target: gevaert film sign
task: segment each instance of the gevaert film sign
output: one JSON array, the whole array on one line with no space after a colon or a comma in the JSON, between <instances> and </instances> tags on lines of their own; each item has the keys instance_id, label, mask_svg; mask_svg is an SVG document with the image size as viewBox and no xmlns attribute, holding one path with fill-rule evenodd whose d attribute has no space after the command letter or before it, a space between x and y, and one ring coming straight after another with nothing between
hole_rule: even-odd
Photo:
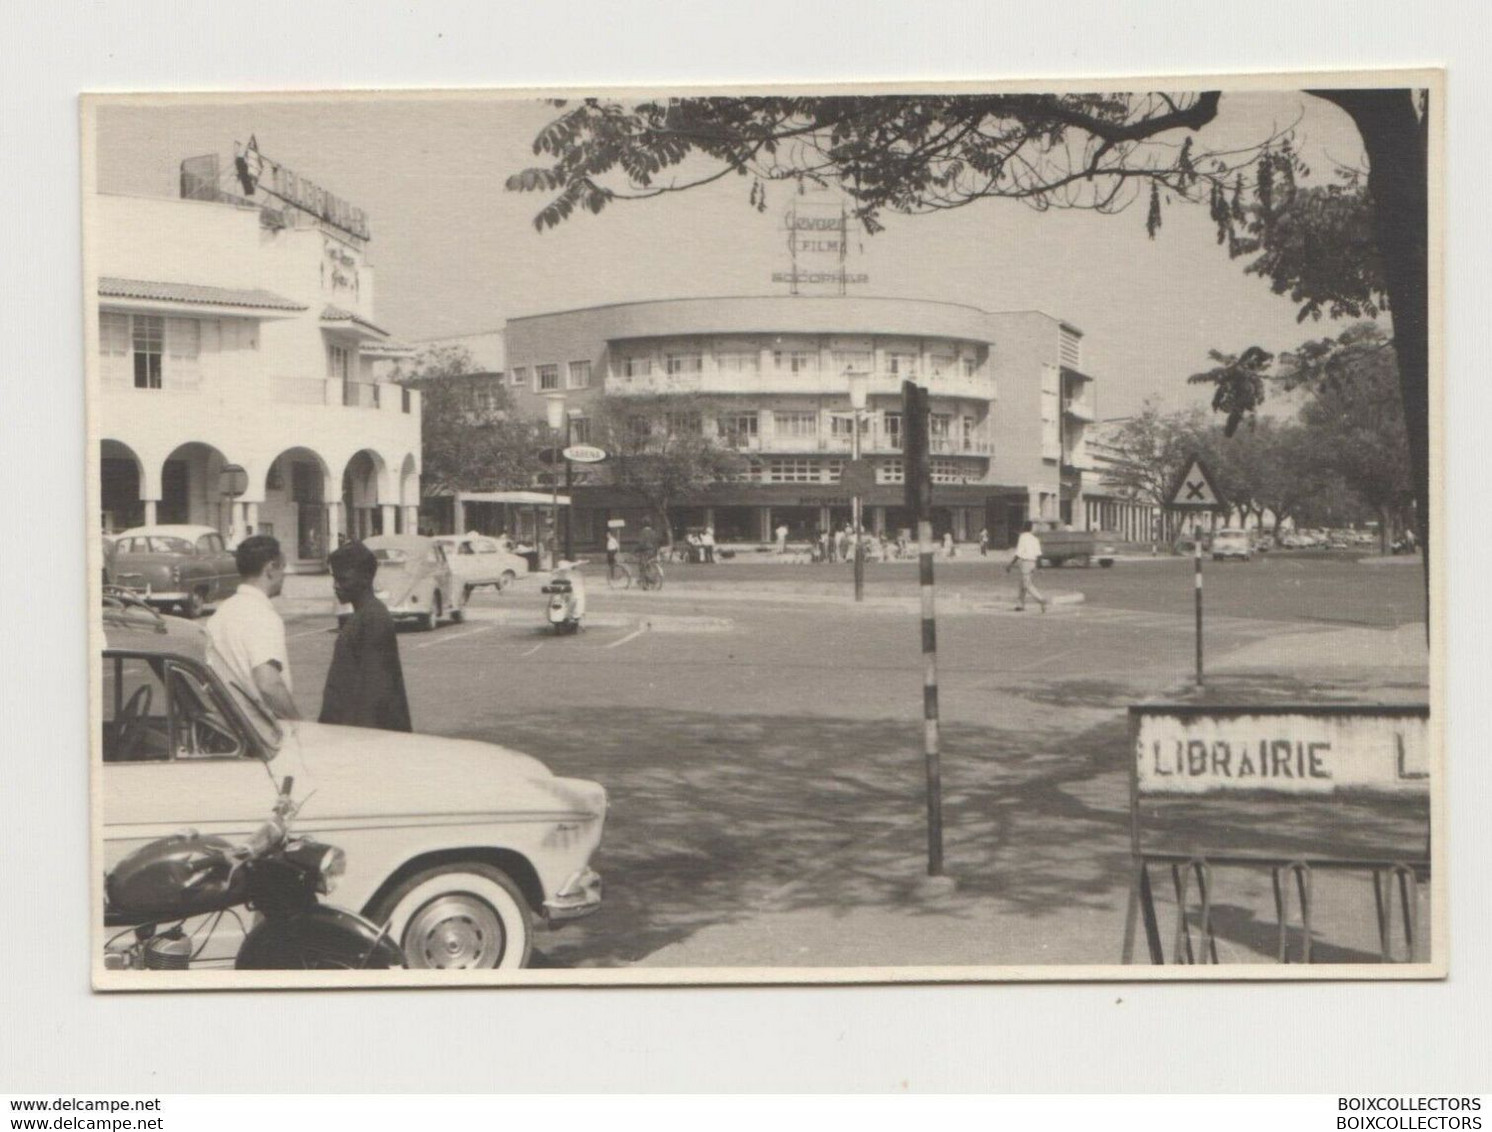
<instances>
[{"instance_id":1,"label":"gevaert film sign","mask_svg":"<svg viewBox=\"0 0 1492 1132\"><path fill-rule=\"evenodd\" d=\"M1244 709L1210 711L1168 710L1164 706L1135 708L1135 785L1141 795L1190 795L1264 791L1300 795L1327 795L1342 791L1428 794L1430 765L1427 709L1412 706L1387 708L1364 705L1360 709L1327 711L1308 708L1267 712Z\"/></svg>"}]
</instances>

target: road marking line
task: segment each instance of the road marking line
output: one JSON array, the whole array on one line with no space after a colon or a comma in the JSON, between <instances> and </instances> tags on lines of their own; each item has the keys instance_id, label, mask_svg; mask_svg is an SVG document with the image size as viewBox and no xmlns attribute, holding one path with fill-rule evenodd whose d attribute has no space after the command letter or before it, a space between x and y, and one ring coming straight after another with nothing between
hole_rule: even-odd
<instances>
[{"instance_id":1,"label":"road marking line","mask_svg":"<svg viewBox=\"0 0 1492 1132\"><path fill-rule=\"evenodd\" d=\"M618 647L624 644L647 631L647 627L645 624L623 637L602 647L610 649Z\"/></svg>"},{"instance_id":2,"label":"road marking line","mask_svg":"<svg viewBox=\"0 0 1492 1132\"><path fill-rule=\"evenodd\" d=\"M530 649L520 654L519 653L520 658L531 656L541 648L545 642L541 641Z\"/></svg>"},{"instance_id":3,"label":"road marking line","mask_svg":"<svg viewBox=\"0 0 1492 1132\"><path fill-rule=\"evenodd\" d=\"M411 646L416 649L422 649L451 642L455 640L465 639L471 636L489 632L496 628L497 624L488 624L456 634L448 634L437 639Z\"/></svg>"}]
</instances>

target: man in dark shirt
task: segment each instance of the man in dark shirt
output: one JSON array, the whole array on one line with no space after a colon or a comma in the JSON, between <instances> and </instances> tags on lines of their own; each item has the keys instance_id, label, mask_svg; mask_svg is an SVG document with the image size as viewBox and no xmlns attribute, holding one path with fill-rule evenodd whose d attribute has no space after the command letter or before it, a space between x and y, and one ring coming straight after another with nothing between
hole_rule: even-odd
<instances>
[{"instance_id":1,"label":"man in dark shirt","mask_svg":"<svg viewBox=\"0 0 1492 1132\"><path fill-rule=\"evenodd\" d=\"M385 605L374 594L373 584L378 566L375 556L362 542L352 542L338 548L329 557L337 600L352 607L352 612L339 632L325 686L319 722L408 732L412 730L394 622Z\"/></svg>"}]
</instances>

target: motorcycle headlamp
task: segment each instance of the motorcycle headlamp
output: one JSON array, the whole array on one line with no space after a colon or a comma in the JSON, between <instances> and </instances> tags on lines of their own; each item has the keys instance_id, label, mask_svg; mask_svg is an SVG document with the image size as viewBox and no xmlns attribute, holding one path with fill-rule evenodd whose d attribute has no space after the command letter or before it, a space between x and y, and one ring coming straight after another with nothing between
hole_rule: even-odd
<instances>
[{"instance_id":1,"label":"motorcycle headlamp","mask_svg":"<svg viewBox=\"0 0 1492 1132\"><path fill-rule=\"evenodd\" d=\"M340 847L327 846L319 862L319 875L318 890L324 894L330 894L346 871L346 854Z\"/></svg>"}]
</instances>

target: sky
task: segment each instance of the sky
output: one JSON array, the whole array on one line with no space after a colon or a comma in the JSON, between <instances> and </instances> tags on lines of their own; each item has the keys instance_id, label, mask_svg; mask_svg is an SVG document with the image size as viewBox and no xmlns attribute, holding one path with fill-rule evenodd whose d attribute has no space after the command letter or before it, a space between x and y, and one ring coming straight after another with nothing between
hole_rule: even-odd
<instances>
[{"instance_id":1,"label":"sky","mask_svg":"<svg viewBox=\"0 0 1492 1132\"><path fill-rule=\"evenodd\" d=\"M237 99L151 101L103 105L98 112L96 183L101 192L175 196L181 158L216 151L229 167L234 144L255 136L263 153L367 211L372 233L369 256L377 272L377 321L406 342L499 329L508 317L607 303L662 298L784 293L771 274L789 268L781 224L792 188L772 184L765 214L748 206L748 178L731 178L711 187L579 215L541 234L531 222L548 197L505 190L508 175L540 162L532 152L533 137L559 111L531 99L395 93L373 98ZM1342 329L1328 322L1297 324L1295 305L1218 248L1204 207L1167 207L1159 235L1147 237L1144 199L1119 216L1060 210L1037 212L1015 201L987 200L934 216L883 215L884 232L853 238L851 269L870 276L853 294L954 301L994 311L1040 309L1084 331L1084 369L1097 379L1100 416L1126 416L1150 399L1165 411L1205 403L1207 391L1184 383L1188 375L1210 367L1209 349L1235 353L1256 344L1276 353ZM1301 92L1228 92L1217 119L1198 134L1198 148L1247 144L1293 123L1303 157L1318 171L1364 161L1355 130L1342 112Z\"/></svg>"}]
</instances>

